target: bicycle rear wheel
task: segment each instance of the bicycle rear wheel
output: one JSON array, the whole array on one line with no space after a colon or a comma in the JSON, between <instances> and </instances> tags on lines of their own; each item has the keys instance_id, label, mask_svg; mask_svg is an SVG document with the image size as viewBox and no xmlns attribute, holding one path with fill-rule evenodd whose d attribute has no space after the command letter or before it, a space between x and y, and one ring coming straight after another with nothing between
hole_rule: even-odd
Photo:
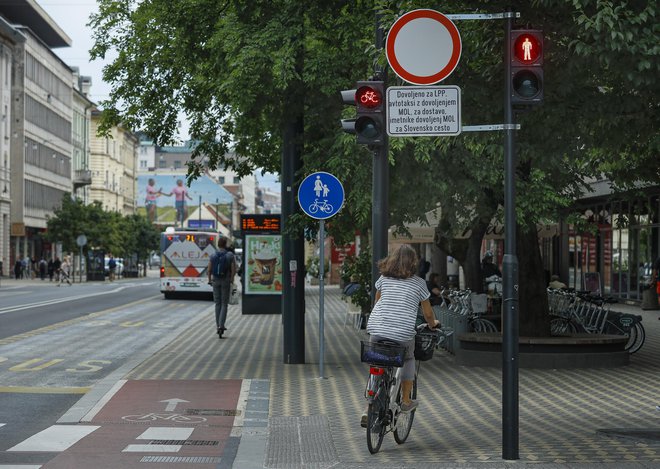
<instances>
[{"instance_id":1,"label":"bicycle rear wheel","mask_svg":"<svg viewBox=\"0 0 660 469\"><path fill-rule=\"evenodd\" d=\"M415 409L406 413L400 412L397 417L396 428L394 432L394 439L399 444L403 444L409 435L413 422L415 413ZM413 383L412 395L412 399L416 399L417 395L417 379L415 379ZM402 401L401 394L401 388L399 388L399 393L397 397L397 401L400 405Z\"/></svg>"},{"instance_id":2,"label":"bicycle rear wheel","mask_svg":"<svg viewBox=\"0 0 660 469\"><path fill-rule=\"evenodd\" d=\"M386 408L383 404L384 402L379 395L368 407L367 434L367 445L371 454L374 454L378 452L381 446L385 432L385 422Z\"/></svg>"},{"instance_id":3,"label":"bicycle rear wheel","mask_svg":"<svg viewBox=\"0 0 660 469\"><path fill-rule=\"evenodd\" d=\"M628 339L624 347L624 349L630 353L631 348L632 348L636 341L637 331L636 327L631 327L628 332L615 323L609 320L605 320L605 325L603 331L605 334L616 335L621 335L627 337Z\"/></svg>"}]
</instances>

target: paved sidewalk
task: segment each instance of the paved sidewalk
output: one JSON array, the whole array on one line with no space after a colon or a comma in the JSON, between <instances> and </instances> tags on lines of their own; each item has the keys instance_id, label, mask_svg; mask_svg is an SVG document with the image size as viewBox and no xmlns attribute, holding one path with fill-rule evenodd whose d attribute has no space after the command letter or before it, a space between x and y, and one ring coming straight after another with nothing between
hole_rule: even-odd
<instances>
[{"instance_id":1,"label":"paved sidewalk","mask_svg":"<svg viewBox=\"0 0 660 469\"><path fill-rule=\"evenodd\" d=\"M660 467L660 413L654 407L659 404L660 364L659 313L625 305L615 305L616 309L643 315L647 338L640 352L632 356L630 366L616 369L538 370L520 370L520 461L504 462L501 458L501 373L499 369L454 366L454 357L443 351L422 366L419 391L421 402L409 440L399 447L387 434L380 453L371 456L366 447L365 432L358 424L364 402L365 366L359 362L359 342L364 332L353 329L338 287L325 287L325 379L319 379L318 287L306 287L306 363L301 365L283 365L281 315L240 315L239 306L230 307L226 338L219 341L213 329L212 312L127 375L128 380L153 380L250 379L269 387L267 427L244 427L233 463L234 468L398 467L479 468L521 467L528 464L537 467Z\"/></svg>"}]
</instances>

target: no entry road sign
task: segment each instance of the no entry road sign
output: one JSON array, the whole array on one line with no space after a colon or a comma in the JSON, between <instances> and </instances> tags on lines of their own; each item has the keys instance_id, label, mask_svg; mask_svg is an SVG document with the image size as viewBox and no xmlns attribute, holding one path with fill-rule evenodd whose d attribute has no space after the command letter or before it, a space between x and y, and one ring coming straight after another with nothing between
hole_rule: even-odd
<instances>
[{"instance_id":1,"label":"no entry road sign","mask_svg":"<svg viewBox=\"0 0 660 469\"><path fill-rule=\"evenodd\" d=\"M407 13L400 17L392 26L389 31L386 42L386 57L393 71L401 78L410 83L418 85L430 85L440 82L452 73L459 61L462 47L459 31L451 20L441 13L428 9L419 9Z\"/></svg>"}]
</instances>

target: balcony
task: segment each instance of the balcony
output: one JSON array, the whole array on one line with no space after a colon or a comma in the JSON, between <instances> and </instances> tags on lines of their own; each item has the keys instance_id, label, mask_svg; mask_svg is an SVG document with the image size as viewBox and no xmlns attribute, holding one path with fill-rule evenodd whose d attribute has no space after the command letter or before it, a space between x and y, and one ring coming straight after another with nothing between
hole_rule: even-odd
<instances>
[{"instance_id":1,"label":"balcony","mask_svg":"<svg viewBox=\"0 0 660 469\"><path fill-rule=\"evenodd\" d=\"M92 172L89 170L75 170L74 174L73 183L74 189L84 186L92 184Z\"/></svg>"}]
</instances>

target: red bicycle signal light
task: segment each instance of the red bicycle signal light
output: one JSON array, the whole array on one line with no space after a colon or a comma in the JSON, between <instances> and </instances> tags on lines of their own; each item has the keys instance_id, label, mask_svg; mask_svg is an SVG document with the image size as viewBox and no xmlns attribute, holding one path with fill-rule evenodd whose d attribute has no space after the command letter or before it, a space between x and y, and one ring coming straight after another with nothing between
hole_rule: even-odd
<instances>
[{"instance_id":1,"label":"red bicycle signal light","mask_svg":"<svg viewBox=\"0 0 660 469\"><path fill-rule=\"evenodd\" d=\"M373 109L377 108L381 106L383 101L382 91L374 87L370 86L362 86L357 89L355 97L356 103L358 107L363 107L369 109Z\"/></svg>"}]
</instances>

